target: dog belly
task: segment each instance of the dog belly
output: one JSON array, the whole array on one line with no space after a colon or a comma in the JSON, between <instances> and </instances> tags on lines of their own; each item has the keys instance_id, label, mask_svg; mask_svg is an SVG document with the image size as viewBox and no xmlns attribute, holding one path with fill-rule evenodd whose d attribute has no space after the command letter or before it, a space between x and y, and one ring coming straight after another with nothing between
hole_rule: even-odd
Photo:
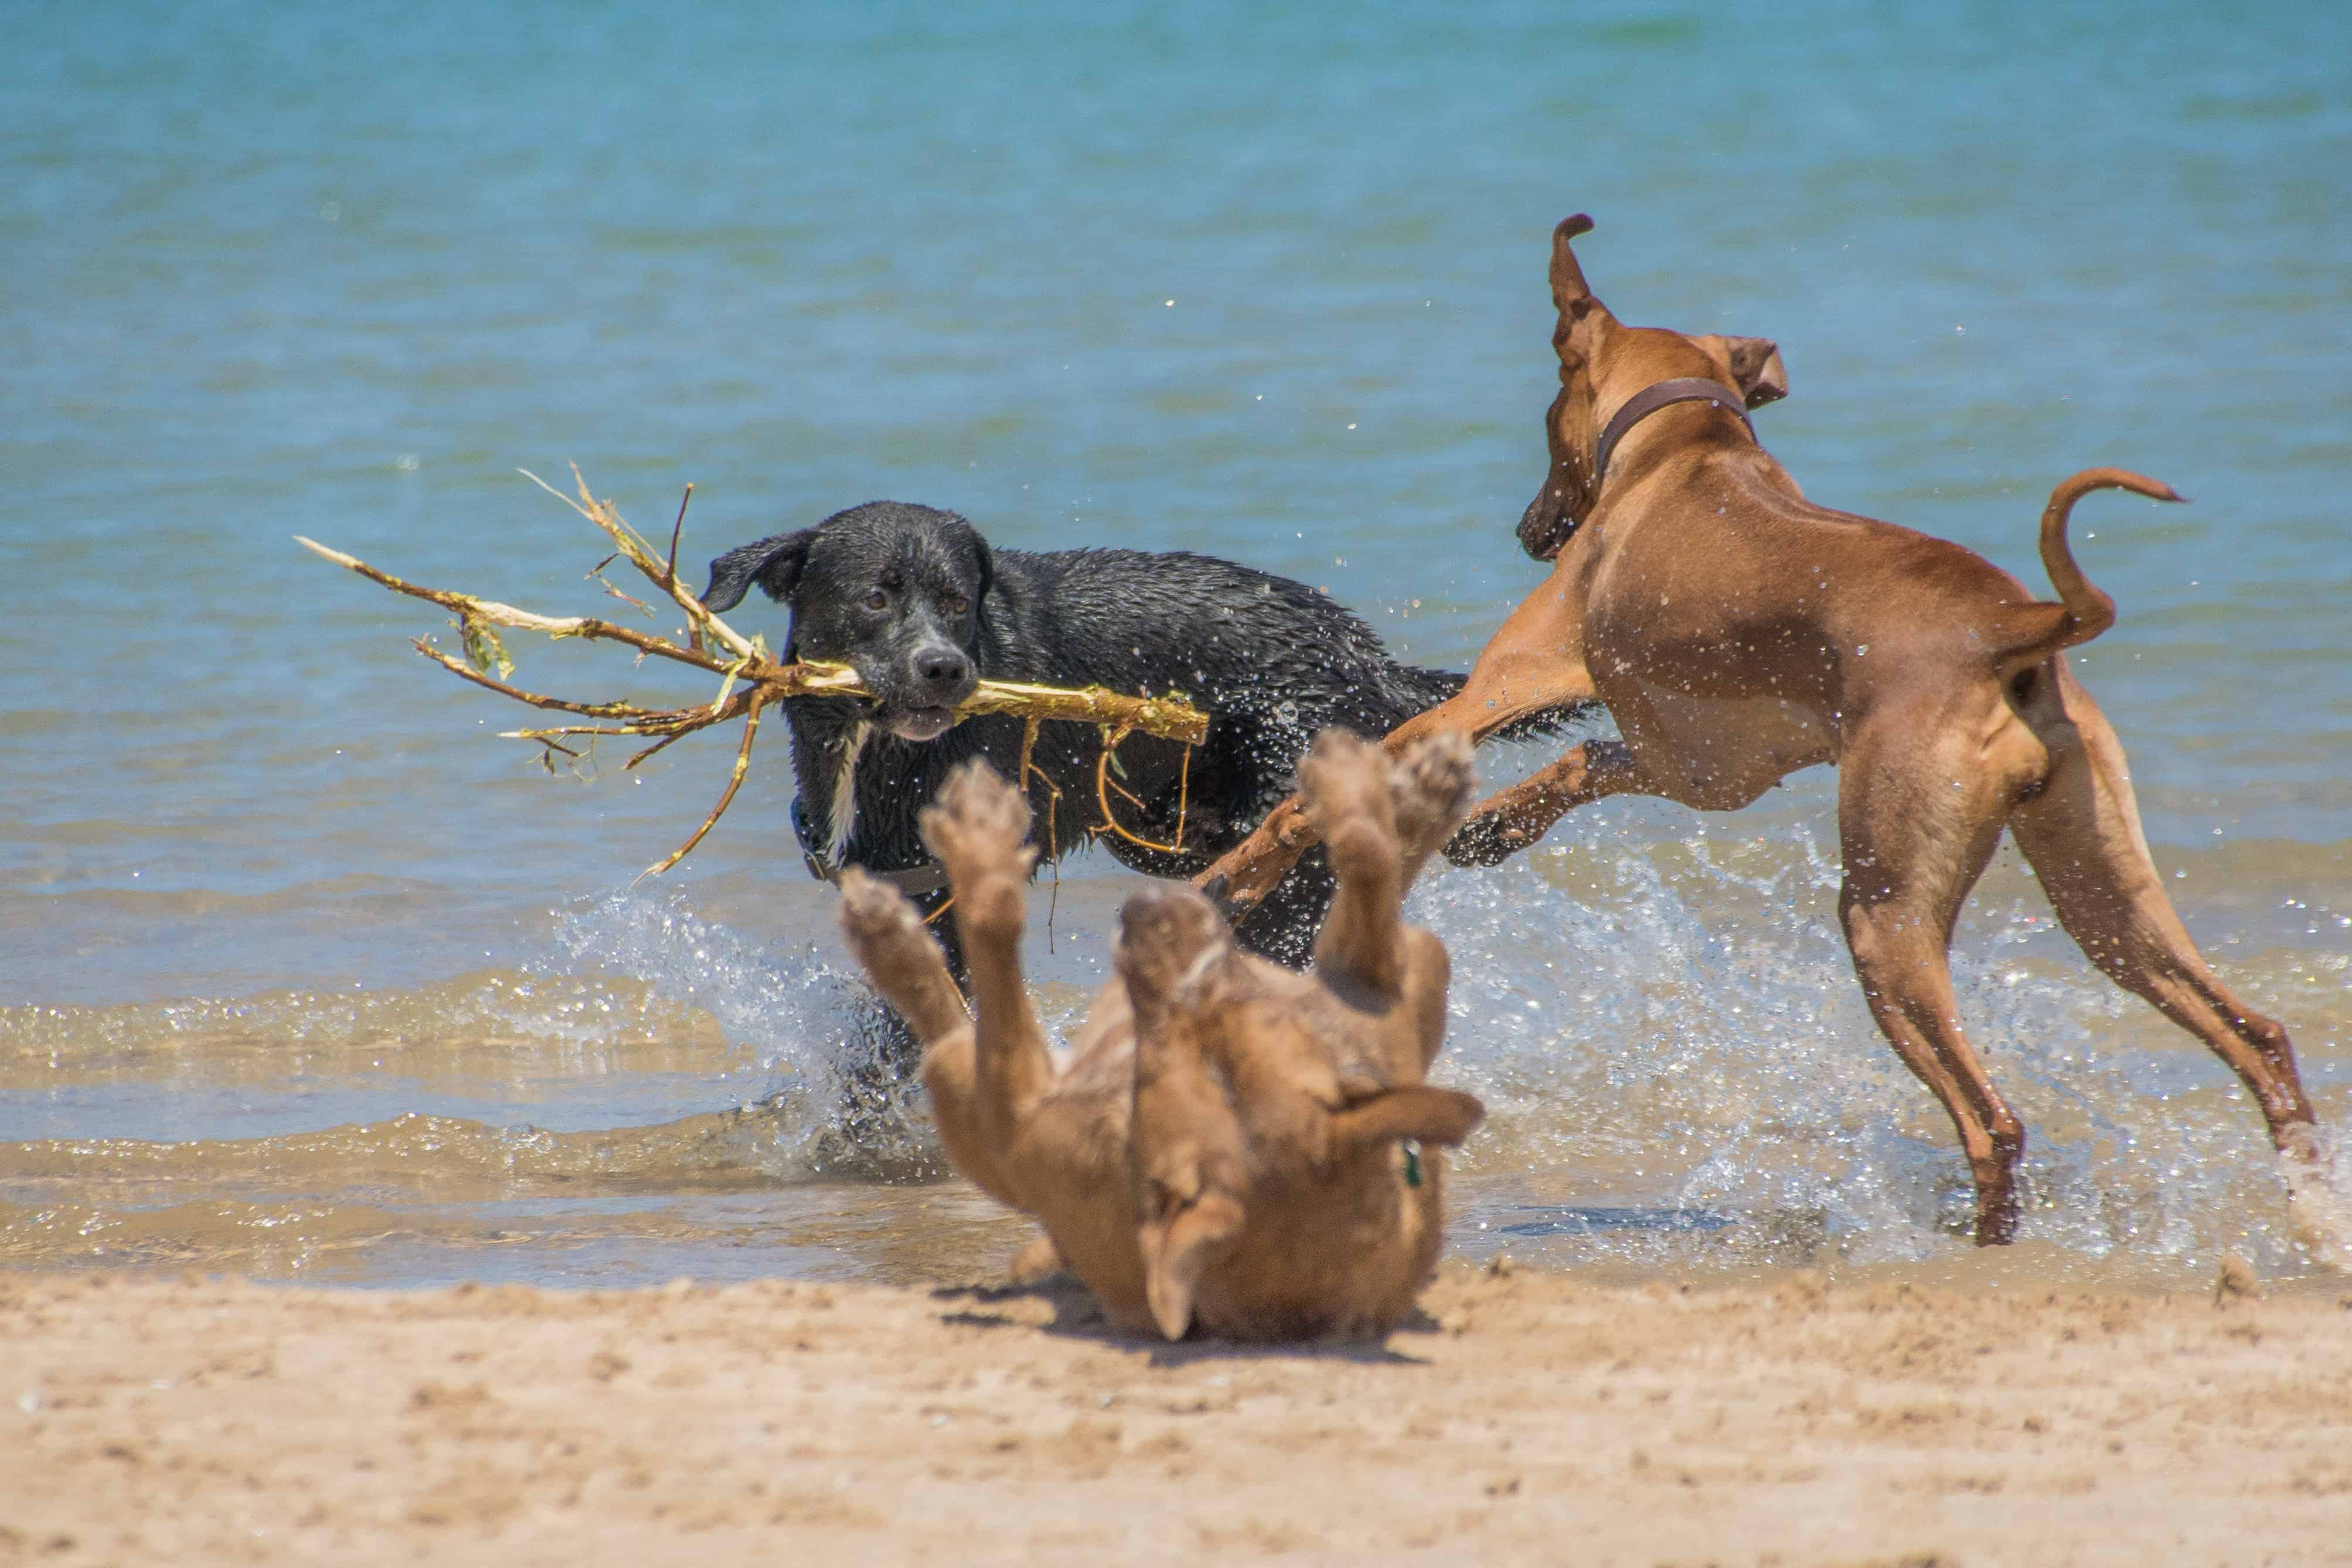
<instances>
[{"instance_id":1,"label":"dog belly","mask_svg":"<svg viewBox=\"0 0 2352 1568\"><path fill-rule=\"evenodd\" d=\"M1701 810L1736 810L1753 801L1788 774L1813 765L1837 760L1837 733L1825 716L1805 702L1768 694L1734 696L1699 696L1643 681L1636 705L1611 705L1647 783L1672 799Z\"/></svg>"}]
</instances>

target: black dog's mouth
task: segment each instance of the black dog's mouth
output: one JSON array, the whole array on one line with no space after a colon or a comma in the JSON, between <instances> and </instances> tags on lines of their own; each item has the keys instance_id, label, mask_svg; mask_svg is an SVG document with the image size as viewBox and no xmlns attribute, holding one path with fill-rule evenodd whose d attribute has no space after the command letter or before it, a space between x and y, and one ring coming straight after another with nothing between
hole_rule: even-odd
<instances>
[{"instance_id":1,"label":"black dog's mouth","mask_svg":"<svg viewBox=\"0 0 2352 1568\"><path fill-rule=\"evenodd\" d=\"M953 709L944 706L929 706L880 714L877 717L892 735L903 741L919 744L935 740L960 722Z\"/></svg>"}]
</instances>

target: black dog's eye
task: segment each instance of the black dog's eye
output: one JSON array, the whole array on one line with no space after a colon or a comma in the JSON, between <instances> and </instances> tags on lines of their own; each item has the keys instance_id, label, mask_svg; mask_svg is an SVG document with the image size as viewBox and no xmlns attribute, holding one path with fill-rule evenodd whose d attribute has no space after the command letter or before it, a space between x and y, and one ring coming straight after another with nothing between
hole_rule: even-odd
<instances>
[{"instance_id":1,"label":"black dog's eye","mask_svg":"<svg viewBox=\"0 0 2352 1568\"><path fill-rule=\"evenodd\" d=\"M865 597L864 603L867 609L879 612L887 608L888 603L888 595L884 590L877 589Z\"/></svg>"},{"instance_id":2,"label":"black dog's eye","mask_svg":"<svg viewBox=\"0 0 2352 1568\"><path fill-rule=\"evenodd\" d=\"M960 616L967 612L970 609L970 600L963 596L958 596L953 601L952 610L953 613Z\"/></svg>"}]
</instances>

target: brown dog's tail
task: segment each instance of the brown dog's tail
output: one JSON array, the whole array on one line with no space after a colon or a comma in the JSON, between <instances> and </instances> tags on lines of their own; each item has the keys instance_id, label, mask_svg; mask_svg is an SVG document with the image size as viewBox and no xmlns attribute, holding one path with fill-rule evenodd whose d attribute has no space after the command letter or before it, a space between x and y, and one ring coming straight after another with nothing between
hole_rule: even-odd
<instances>
[{"instance_id":1,"label":"brown dog's tail","mask_svg":"<svg viewBox=\"0 0 2352 1568\"><path fill-rule=\"evenodd\" d=\"M2072 507L2084 496L2095 489L2122 488L2161 501L2179 502L2186 499L2165 484L2123 469L2105 466L2085 469L2061 482L2053 492L2040 522L2040 556L2062 602L2013 606L1991 630L1992 657L2003 676L2038 664L2063 649L2090 641L2114 625L2116 616L2115 601L2088 580L2071 553L2066 530Z\"/></svg>"}]
</instances>

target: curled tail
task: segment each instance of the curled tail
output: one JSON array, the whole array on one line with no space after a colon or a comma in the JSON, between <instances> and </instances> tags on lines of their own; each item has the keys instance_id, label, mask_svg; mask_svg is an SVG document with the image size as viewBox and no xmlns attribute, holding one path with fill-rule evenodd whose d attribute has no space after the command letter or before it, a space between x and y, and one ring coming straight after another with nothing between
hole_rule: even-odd
<instances>
[{"instance_id":1,"label":"curled tail","mask_svg":"<svg viewBox=\"0 0 2352 1568\"><path fill-rule=\"evenodd\" d=\"M2112 627L2116 618L2113 598L2091 583L2071 553L2065 531L2072 507L2084 496L2096 489L2123 488L2159 501L2179 502L2186 499L2165 484L2123 469L2105 466L2085 469L2061 482L2053 492L2040 521L2039 554L2062 602L2012 606L1992 630L1993 657L2003 676L2040 663L2063 649L2087 642Z\"/></svg>"}]
</instances>

